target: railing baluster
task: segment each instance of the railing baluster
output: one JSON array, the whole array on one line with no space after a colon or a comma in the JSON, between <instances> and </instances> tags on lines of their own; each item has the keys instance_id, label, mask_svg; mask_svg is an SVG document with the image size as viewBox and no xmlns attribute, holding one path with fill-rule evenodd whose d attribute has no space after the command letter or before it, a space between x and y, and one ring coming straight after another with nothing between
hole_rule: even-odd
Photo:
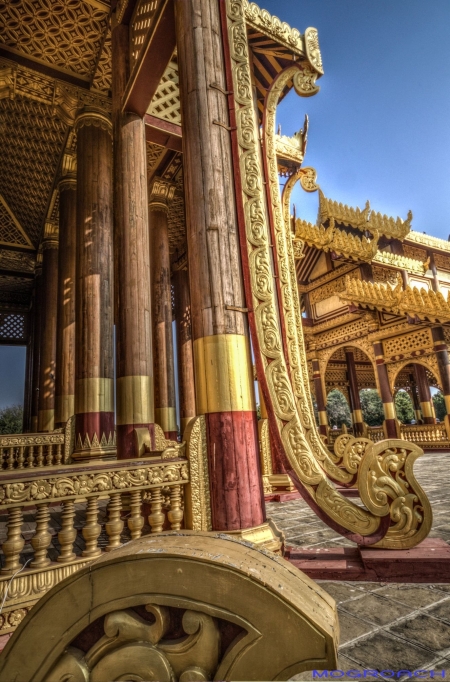
<instances>
[{"instance_id":1,"label":"railing baluster","mask_svg":"<svg viewBox=\"0 0 450 682\"><path fill-rule=\"evenodd\" d=\"M49 519L50 521L49 504L47 503L37 505L36 524L36 532L34 536L31 540L31 544L34 550L34 558L30 565L33 568L43 568L47 566L51 563L47 555L47 550L51 542L51 535L48 529Z\"/></svg>"},{"instance_id":2,"label":"railing baluster","mask_svg":"<svg viewBox=\"0 0 450 682\"><path fill-rule=\"evenodd\" d=\"M174 486L170 488L170 510L168 513L168 518L170 522L172 530L179 530L181 527L181 522L183 518L183 511L181 508L181 486Z\"/></svg>"},{"instance_id":3,"label":"railing baluster","mask_svg":"<svg viewBox=\"0 0 450 682\"><path fill-rule=\"evenodd\" d=\"M86 523L82 531L82 534L85 540L86 546L85 550L82 552L82 556L92 558L99 556L101 554L101 550L98 546L98 538L101 532L101 527L98 521L98 497L92 497L88 499L86 514Z\"/></svg>"},{"instance_id":4,"label":"railing baluster","mask_svg":"<svg viewBox=\"0 0 450 682\"><path fill-rule=\"evenodd\" d=\"M110 501L107 508L108 519L105 525L109 540L107 547L104 550L108 552L121 545L121 535L124 525L120 513L122 508L121 493L112 493L110 496Z\"/></svg>"},{"instance_id":5,"label":"railing baluster","mask_svg":"<svg viewBox=\"0 0 450 682\"><path fill-rule=\"evenodd\" d=\"M43 467L44 465L43 463L44 459L44 455L43 453L44 447L42 444L38 446L37 463L37 467Z\"/></svg>"},{"instance_id":6,"label":"railing baluster","mask_svg":"<svg viewBox=\"0 0 450 682\"><path fill-rule=\"evenodd\" d=\"M47 447L47 451L45 461L46 459L46 464L47 466L51 466L53 462L53 450L52 452L53 447L52 444L48 444Z\"/></svg>"},{"instance_id":7,"label":"railing baluster","mask_svg":"<svg viewBox=\"0 0 450 682\"><path fill-rule=\"evenodd\" d=\"M17 464L17 468L19 469L23 469L24 467L24 463L25 459L24 454L25 450L25 446L20 446L18 451Z\"/></svg>"},{"instance_id":8,"label":"railing baluster","mask_svg":"<svg viewBox=\"0 0 450 682\"><path fill-rule=\"evenodd\" d=\"M76 538L77 532L74 526L75 506L72 500L63 502L63 510L61 520L62 526L61 530L58 534L58 539L61 546L61 550L60 554L57 558L57 561L61 563L68 563L77 557L73 551L73 545Z\"/></svg>"},{"instance_id":9,"label":"railing baluster","mask_svg":"<svg viewBox=\"0 0 450 682\"><path fill-rule=\"evenodd\" d=\"M56 447L56 453L55 460L54 464L58 466L61 464L62 460L62 444L60 443L58 443Z\"/></svg>"},{"instance_id":10,"label":"railing baluster","mask_svg":"<svg viewBox=\"0 0 450 682\"><path fill-rule=\"evenodd\" d=\"M165 516L162 510L162 505L163 501L161 488L156 488L151 491L151 513L148 518L152 533L157 533L161 532L164 524Z\"/></svg>"},{"instance_id":11,"label":"railing baluster","mask_svg":"<svg viewBox=\"0 0 450 682\"><path fill-rule=\"evenodd\" d=\"M8 511L7 538L2 547L5 557L5 563L1 571L2 574L12 574L21 567L20 558L20 554L24 546L25 542L21 534L21 529L23 521L22 507L12 507Z\"/></svg>"},{"instance_id":12,"label":"railing baluster","mask_svg":"<svg viewBox=\"0 0 450 682\"><path fill-rule=\"evenodd\" d=\"M30 468L34 467L34 446L30 444L29 448L27 460L27 464L28 468Z\"/></svg>"},{"instance_id":13,"label":"railing baluster","mask_svg":"<svg viewBox=\"0 0 450 682\"><path fill-rule=\"evenodd\" d=\"M12 470L14 467L14 447L10 447L8 450L7 467L8 470Z\"/></svg>"},{"instance_id":14,"label":"railing baluster","mask_svg":"<svg viewBox=\"0 0 450 682\"><path fill-rule=\"evenodd\" d=\"M141 513L142 496L141 491L132 491L130 494L130 516L128 519L128 526L132 540L141 537L142 532L142 528L144 525L144 518Z\"/></svg>"}]
</instances>

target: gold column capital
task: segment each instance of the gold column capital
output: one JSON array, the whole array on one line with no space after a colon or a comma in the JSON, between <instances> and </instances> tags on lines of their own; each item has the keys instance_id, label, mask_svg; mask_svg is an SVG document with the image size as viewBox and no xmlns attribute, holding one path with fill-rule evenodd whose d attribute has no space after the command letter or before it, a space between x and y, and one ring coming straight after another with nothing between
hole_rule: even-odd
<instances>
[{"instance_id":1,"label":"gold column capital","mask_svg":"<svg viewBox=\"0 0 450 682\"><path fill-rule=\"evenodd\" d=\"M85 107L78 113L75 123L75 130L78 134L79 130L84 127L98 127L106 131L112 136L112 122L108 114L102 109L94 107Z\"/></svg>"},{"instance_id":2,"label":"gold column capital","mask_svg":"<svg viewBox=\"0 0 450 682\"><path fill-rule=\"evenodd\" d=\"M155 177L152 181L149 187L149 210L160 210L167 212L171 201L174 197L176 186L175 184L160 177Z\"/></svg>"},{"instance_id":3,"label":"gold column capital","mask_svg":"<svg viewBox=\"0 0 450 682\"><path fill-rule=\"evenodd\" d=\"M58 189L60 193L67 190L76 190L77 182L76 178L76 174L71 172L61 177L58 183Z\"/></svg>"},{"instance_id":4,"label":"gold column capital","mask_svg":"<svg viewBox=\"0 0 450 682\"><path fill-rule=\"evenodd\" d=\"M58 248L59 232L59 228L58 224L50 221L46 221L44 229L44 235L42 243L42 250L53 249Z\"/></svg>"}]
</instances>

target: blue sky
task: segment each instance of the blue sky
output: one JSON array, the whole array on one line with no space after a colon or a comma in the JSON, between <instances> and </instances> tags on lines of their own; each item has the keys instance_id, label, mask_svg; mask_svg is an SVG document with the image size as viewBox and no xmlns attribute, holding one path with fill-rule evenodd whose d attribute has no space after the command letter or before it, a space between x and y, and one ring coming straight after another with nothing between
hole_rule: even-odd
<instances>
[{"instance_id":1,"label":"blue sky","mask_svg":"<svg viewBox=\"0 0 450 682\"><path fill-rule=\"evenodd\" d=\"M373 209L405 219L409 208L414 212L413 228L447 239L450 232L449 164L450 160L450 54L448 34L450 26L450 0L307 0L261 0L261 6L303 32L307 26L318 28L325 75L319 80L320 92L314 97L302 100L293 91L280 105L278 118L284 134L291 134L302 126L305 112L310 118L308 149L304 164L314 166L318 172L318 181L326 196L361 208L369 198ZM294 199L298 214L315 222L318 198L298 190Z\"/></svg>"}]
</instances>

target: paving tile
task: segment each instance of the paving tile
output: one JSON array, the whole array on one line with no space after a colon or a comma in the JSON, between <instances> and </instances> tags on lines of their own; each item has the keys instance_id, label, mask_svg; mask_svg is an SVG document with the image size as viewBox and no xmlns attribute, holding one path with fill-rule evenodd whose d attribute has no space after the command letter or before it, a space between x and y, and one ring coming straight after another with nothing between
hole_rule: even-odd
<instances>
[{"instance_id":1,"label":"paving tile","mask_svg":"<svg viewBox=\"0 0 450 682\"><path fill-rule=\"evenodd\" d=\"M442 592L450 592L450 584L432 584L434 585L429 585L429 588L434 590L438 590Z\"/></svg>"},{"instance_id":2,"label":"paving tile","mask_svg":"<svg viewBox=\"0 0 450 682\"><path fill-rule=\"evenodd\" d=\"M391 623L395 620L408 614L415 608L386 599L384 599L374 592L369 592L359 599L352 601L345 602L342 607L348 612L352 614L368 620L378 625L384 625Z\"/></svg>"},{"instance_id":3,"label":"paving tile","mask_svg":"<svg viewBox=\"0 0 450 682\"><path fill-rule=\"evenodd\" d=\"M323 588L338 603L344 602L363 594L363 591L358 587L348 583L337 581L321 581L319 583L321 588Z\"/></svg>"},{"instance_id":4,"label":"paving tile","mask_svg":"<svg viewBox=\"0 0 450 682\"><path fill-rule=\"evenodd\" d=\"M447 600L427 610L427 614L443 620L450 624L450 599ZM440 596L443 596L442 592ZM450 641L448 646L450 647Z\"/></svg>"},{"instance_id":5,"label":"paving tile","mask_svg":"<svg viewBox=\"0 0 450 682\"><path fill-rule=\"evenodd\" d=\"M351 670L355 670L355 663L348 658L340 654L338 656L337 666L336 670L344 671L344 673ZM313 671L307 671L299 674L289 679L294 681L298 681L309 682L314 680L319 678L313 678ZM339 680L347 680L356 679L351 675L349 676L345 675L341 677L339 675Z\"/></svg>"},{"instance_id":6,"label":"paving tile","mask_svg":"<svg viewBox=\"0 0 450 682\"><path fill-rule=\"evenodd\" d=\"M384 632L379 631L365 639L342 649L341 654L357 662L366 669L387 670L407 670L428 669L428 665L434 660L436 654L411 644L397 639Z\"/></svg>"},{"instance_id":7,"label":"paving tile","mask_svg":"<svg viewBox=\"0 0 450 682\"><path fill-rule=\"evenodd\" d=\"M348 614L340 609L338 609L338 614L340 630L340 646L359 637L367 634L373 630L373 625L367 622Z\"/></svg>"},{"instance_id":8,"label":"paving tile","mask_svg":"<svg viewBox=\"0 0 450 682\"><path fill-rule=\"evenodd\" d=\"M406 620L396 625L389 628L390 632L403 638L410 642L417 643L430 649L435 652L439 652L444 656L450 649L450 624L445 623L431 618L423 613L418 613L414 618Z\"/></svg>"},{"instance_id":9,"label":"paving tile","mask_svg":"<svg viewBox=\"0 0 450 682\"><path fill-rule=\"evenodd\" d=\"M390 598L412 607L419 608L427 606L442 599L442 595L425 587L413 585L403 585L390 585L383 587L377 591L377 594Z\"/></svg>"}]
</instances>

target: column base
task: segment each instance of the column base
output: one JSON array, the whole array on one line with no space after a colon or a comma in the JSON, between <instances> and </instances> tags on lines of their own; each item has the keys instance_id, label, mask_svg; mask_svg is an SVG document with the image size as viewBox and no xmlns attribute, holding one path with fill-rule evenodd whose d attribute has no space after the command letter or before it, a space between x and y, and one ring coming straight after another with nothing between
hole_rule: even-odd
<instances>
[{"instance_id":1,"label":"column base","mask_svg":"<svg viewBox=\"0 0 450 682\"><path fill-rule=\"evenodd\" d=\"M275 524L271 519L267 519L267 521L261 525L250 528L231 531L212 531L215 533L224 533L238 538L243 541L252 543L260 549L265 549L280 555L284 555L285 537L283 532L279 530Z\"/></svg>"},{"instance_id":2,"label":"column base","mask_svg":"<svg viewBox=\"0 0 450 682\"><path fill-rule=\"evenodd\" d=\"M273 474L269 476L269 481L272 487L272 491L285 491L292 492L296 490L296 489L291 479L288 474Z\"/></svg>"},{"instance_id":3,"label":"column base","mask_svg":"<svg viewBox=\"0 0 450 682\"><path fill-rule=\"evenodd\" d=\"M77 450L72 453L72 460L77 461L109 460L113 460L117 459L117 446L105 446L103 447Z\"/></svg>"}]
</instances>

